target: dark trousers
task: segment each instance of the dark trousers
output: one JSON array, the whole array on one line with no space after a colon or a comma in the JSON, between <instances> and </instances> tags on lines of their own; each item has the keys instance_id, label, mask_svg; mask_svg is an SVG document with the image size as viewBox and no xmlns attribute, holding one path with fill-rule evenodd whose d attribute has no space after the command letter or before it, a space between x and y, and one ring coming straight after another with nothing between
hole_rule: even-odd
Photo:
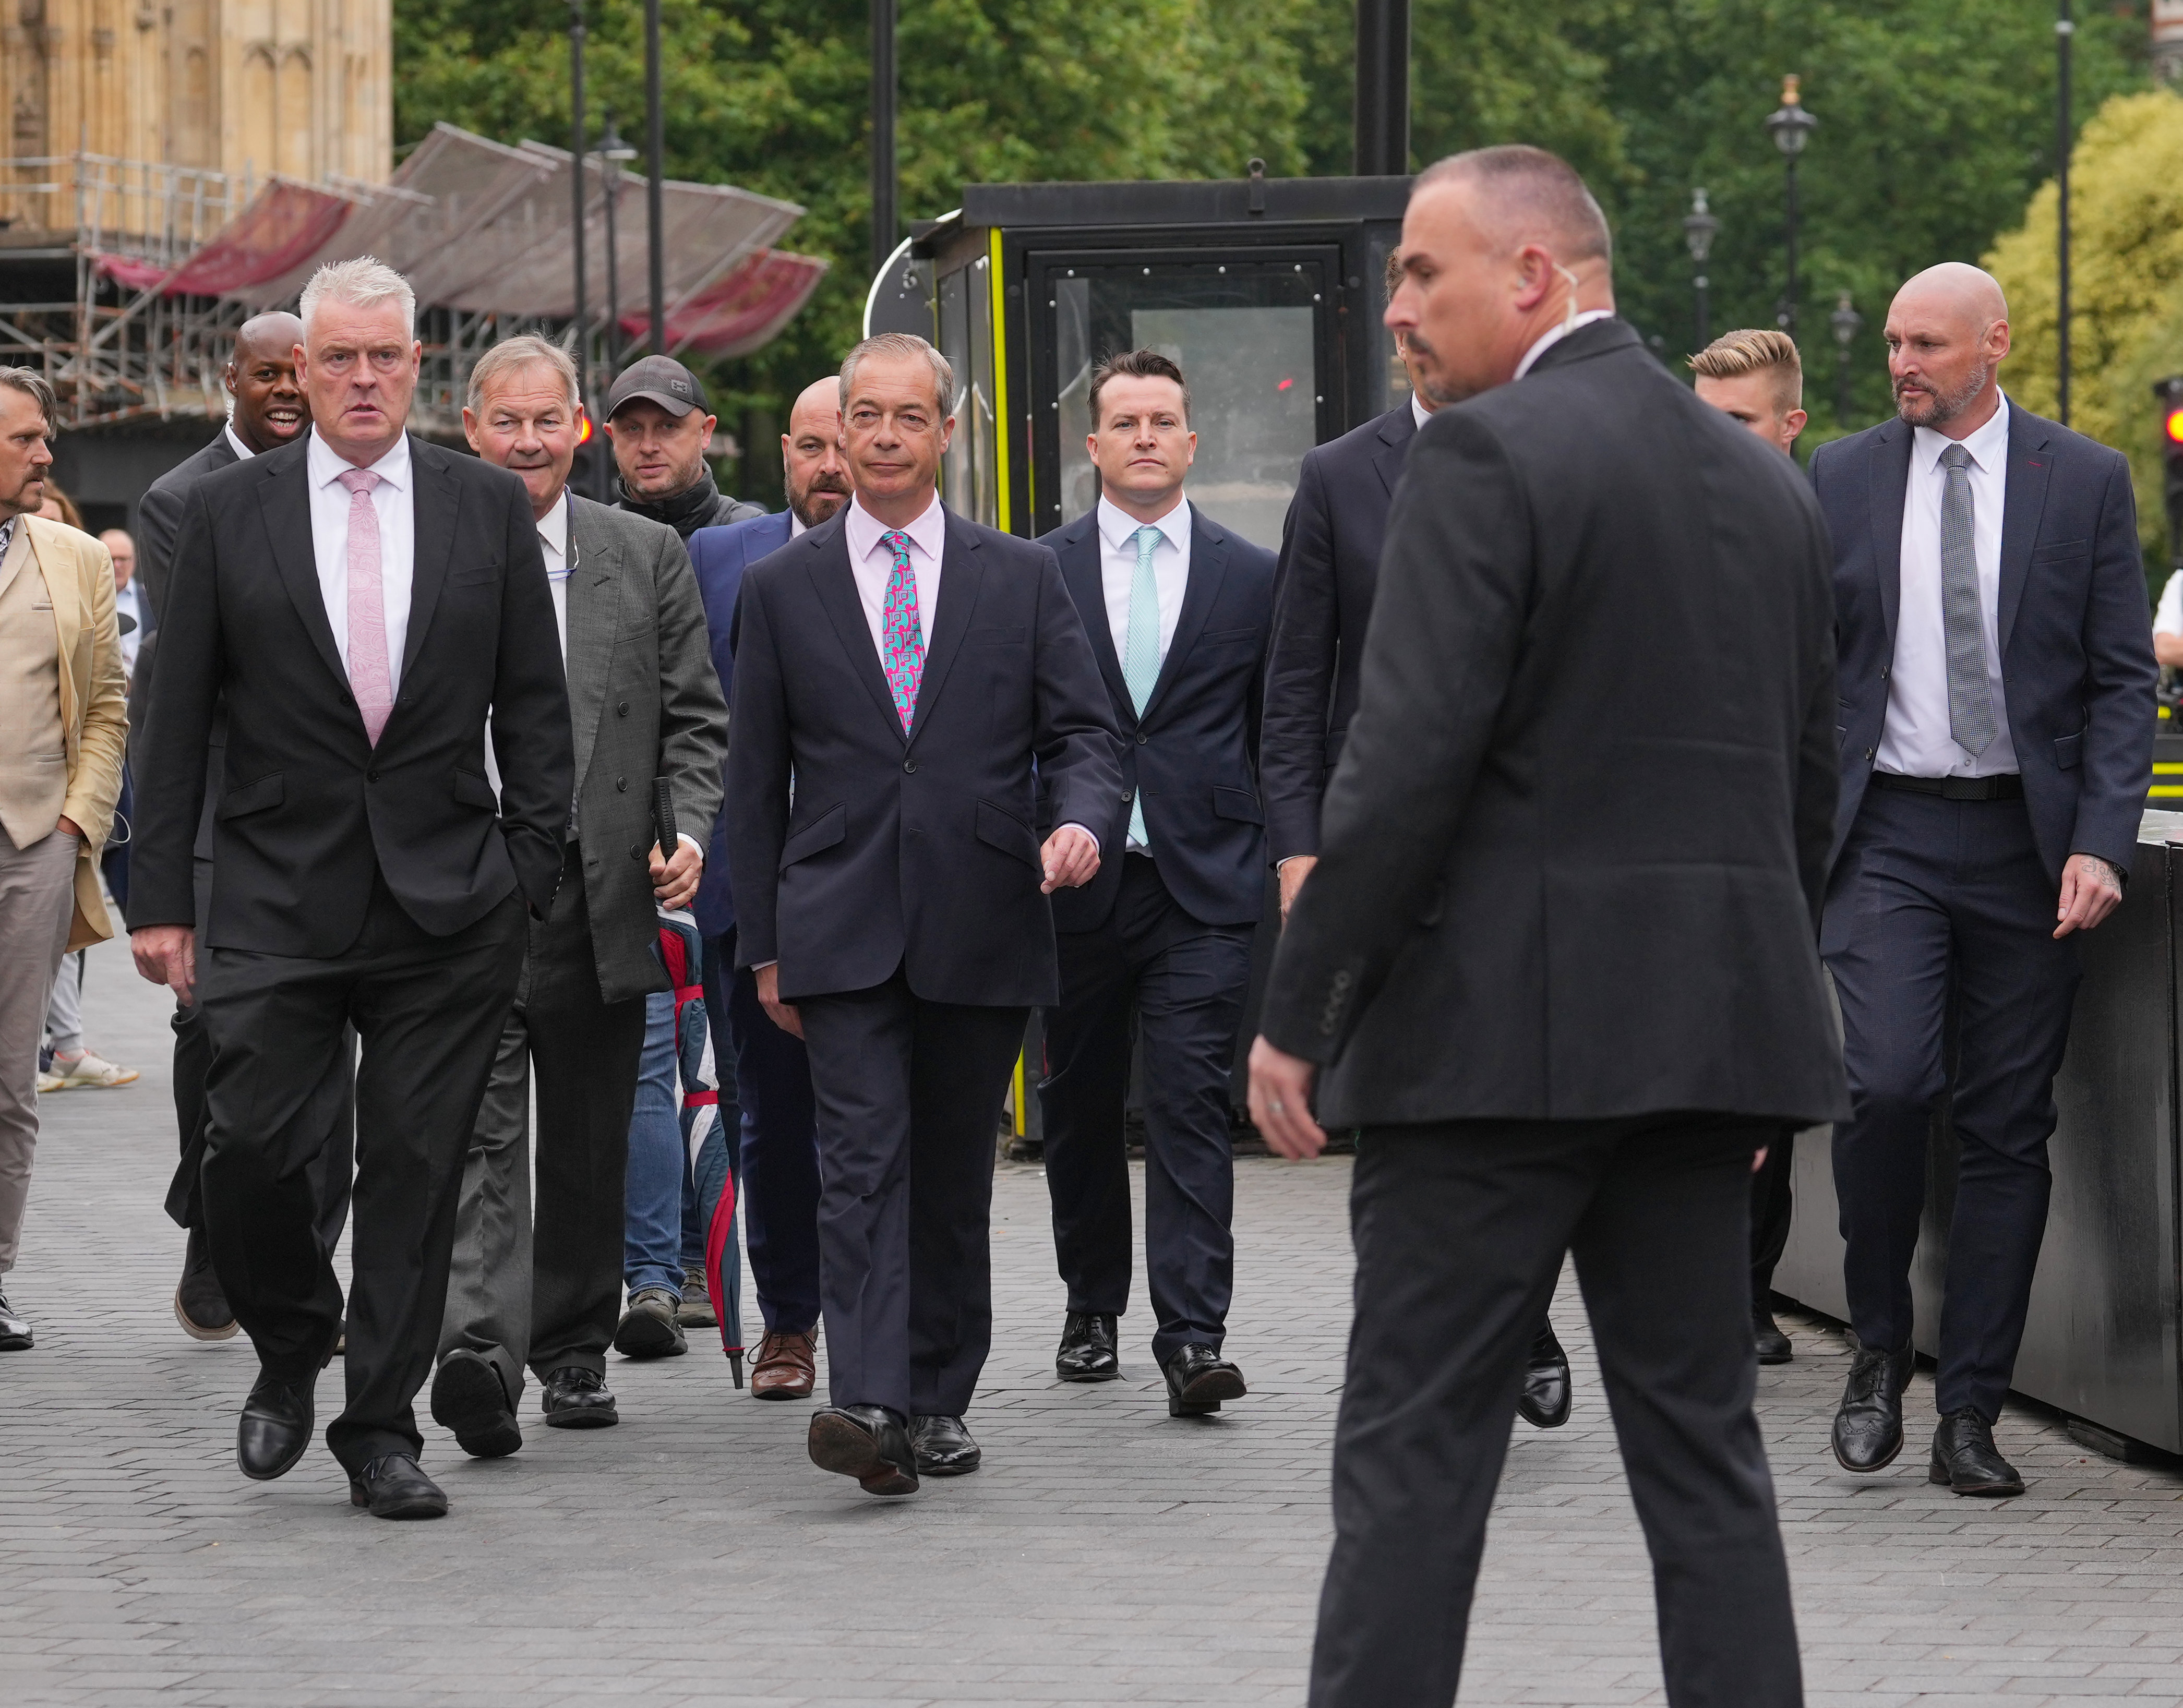
<instances>
[{"instance_id":1,"label":"dark trousers","mask_svg":"<svg viewBox=\"0 0 2183 1708\"><path fill-rule=\"evenodd\" d=\"M176 1005L170 1023L175 1039L172 1082L180 1143L180 1161L165 1207L172 1219L190 1231L192 1261L203 1239L200 1183L208 1111L206 1084L214 1052L201 1004ZM322 1078L312 1093L307 1120L324 1134L322 1146L308 1167L319 1208L317 1223L319 1239L330 1253L336 1249L349 1212L354 1156L355 1033L344 1027L342 1045L327 1062ZM197 919L208 915L212 862L197 860L194 874Z\"/></svg>"},{"instance_id":2,"label":"dark trousers","mask_svg":"<svg viewBox=\"0 0 2183 1708\"><path fill-rule=\"evenodd\" d=\"M1473 1589L1527 1353L1567 1250L1575 1256L1631 1492L1653 1560L1667 1700L1676 1708L1794 1708L1802 1700L1797 1644L1769 1472L1752 1406L1756 1382L1748 1291L1749 1163L1756 1146L1780 1141L1780 1130L1713 1116L1670 1115L1608 1122L1464 1122L1366 1129L1358 1144L1352 1202L1356 1309L1336 1436L1332 1495L1336 1540L1323 1589L1309 1696L1312 1708L1448 1708L1457 1693Z\"/></svg>"},{"instance_id":3,"label":"dark trousers","mask_svg":"<svg viewBox=\"0 0 2183 1708\"><path fill-rule=\"evenodd\" d=\"M339 1283L315 1225L319 1208L308 1167L325 1144L313 1099L349 1025L360 1035L352 1291L347 1301L347 1407L326 1430L329 1446L352 1475L383 1454L422 1452L411 1402L430 1370L443 1309L464 1156L521 964L523 901L513 894L472 926L444 938L423 932L377 878L358 939L340 956L312 960L215 947L200 965L199 995L214 1051L206 1089L210 1114L202 1181L205 1228L220 1284L269 1373L292 1378L314 1375L329 1355L344 1306Z\"/></svg>"},{"instance_id":4,"label":"dark trousers","mask_svg":"<svg viewBox=\"0 0 2183 1708\"><path fill-rule=\"evenodd\" d=\"M1046 1074L1040 1085L1058 1265L1070 1311L1119 1316L1126 1311L1132 1272L1132 1217L1124 1127L1133 1035L1141 1034L1146 1142L1146 1257L1155 1357L1163 1364L1191 1342L1221 1348L1233 1284L1233 1169L1228 1084L1249 968L1251 927L1208 925L1192 918L1170 896L1151 857L1128 854L1114 912L1099 929L1058 935L1062 1001L1045 1014Z\"/></svg>"},{"instance_id":5,"label":"dark trousers","mask_svg":"<svg viewBox=\"0 0 2183 1708\"><path fill-rule=\"evenodd\" d=\"M1958 801L1875 786L1868 790L1830 884L1820 945L1841 1001L1852 1117L1835 1128L1834 1158L1851 1321L1862 1345L1893 1350L1912 1343L1913 1301L1909 1275L1925 1201L1930 1133L1944 1099L1959 1148L1957 1193L1948 1239L1936 1399L1941 1414L1968 1406L1994 1420L2010 1383L2047 1212L2051 1183L2046 1145L2057 1122L2052 1085L2064 1055L2079 973L2075 941L2053 939L2057 891L2039 857L2022 801ZM1943 1043L1954 1033L1952 1065Z\"/></svg>"},{"instance_id":6,"label":"dark trousers","mask_svg":"<svg viewBox=\"0 0 2183 1708\"><path fill-rule=\"evenodd\" d=\"M964 1414L992 1343L990 1205L1000 1112L1029 1010L931 1002L915 996L900 969L885 984L863 990L800 999L815 1102L821 1185L818 1224L830 1399L835 1405L876 1404L906 1416Z\"/></svg>"},{"instance_id":7,"label":"dark trousers","mask_svg":"<svg viewBox=\"0 0 2183 1708\"><path fill-rule=\"evenodd\" d=\"M755 973L734 971L735 931L705 940L704 974L707 1006L715 1040L726 1039L732 1046L734 1095L741 1112L739 1143L745 1240L762 1317L768 1332L808 1333L821 1315L821 1268L818 1226L820 1182L810 1065L804 1042L775 1026L758 1001Z\"/></svg>"},{"instance_id":8,"label":"dark trousers","mask_svg":"<svg viewBox=\"0 0 2183 1708\"><path fill-rule=\"evenodd\" d=\"M1786 1250L1793 1220L1793 1188L1795 1134L1786 1134L1769 1147L1767 1159L1752 1179L1751 1274L1754 1307L1766 1307L1775 1270Z\"/></svg>"}]
</instances>

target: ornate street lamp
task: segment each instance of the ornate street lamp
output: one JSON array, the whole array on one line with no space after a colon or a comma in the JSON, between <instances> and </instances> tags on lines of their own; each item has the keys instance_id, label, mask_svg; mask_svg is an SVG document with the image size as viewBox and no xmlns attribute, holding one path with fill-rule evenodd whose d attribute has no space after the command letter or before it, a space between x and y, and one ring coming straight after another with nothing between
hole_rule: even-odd
<instances>
[{"instance_id":1,"label":"ornate street lamp","mask_svg":"<svg viewBox=\"0 0 2183 1708\"><path fill-rule=\"evenodd\" d=\"M1801 105L1798 75L1792 74L1784 76L1780 106L1764 120L1765 128L1786 162L1786 290L1777 318L1778 325L1794 338L1797 327L1798 289L1797 258L1799 215L1797 191L1798 159L1819 121Z\"/></svg>"},{"instance_id":2,"label":"ornate street lamp","mask_svg":"<svg viewBox=\"0 0 2183 1708\"><path fill-rule=\"evenodd\" d=\"M1836 415L1838 426L1847 427L1850 424L1851 400L1850 347L1864 324L1864 318L1852 306L1852 293L1846 290L1840 291L1837 308L1828 317L1837 346Z\"/></svg>"},{"instance_id":3,"label":"ornate street lamp","mask_svg":"<svg viewBox=\"0 0 2183 1708\"><path fill-rule=\"evenodd\" d=\"M1703 350L1709 341L1709 280L1703 269L1721 222L1708 211L1707 190L1700 186L1692 191L1691 211L1680 222L1695 269L1694 276L1696 350Z\"/></svg>"}]
</instances>

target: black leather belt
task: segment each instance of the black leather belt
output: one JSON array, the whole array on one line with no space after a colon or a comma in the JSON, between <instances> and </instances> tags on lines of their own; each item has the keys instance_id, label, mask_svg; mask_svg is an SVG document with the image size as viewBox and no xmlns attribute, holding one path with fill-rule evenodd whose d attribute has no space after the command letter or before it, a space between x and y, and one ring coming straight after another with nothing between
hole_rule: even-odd
<instances>
[{"instance_id":1,"label":"black leather belt","mask_svg":"<svg viewBox=\"0 0 2183 1708\"><path fill-rule=\"evenodd\" d=\"M2018 800L2025 796L2020 774L2003 774L1976 778L1922 778L1876 771L1871 773L1871 781L1876 786L1959 801Z\"/></svg>"}]
</instances>

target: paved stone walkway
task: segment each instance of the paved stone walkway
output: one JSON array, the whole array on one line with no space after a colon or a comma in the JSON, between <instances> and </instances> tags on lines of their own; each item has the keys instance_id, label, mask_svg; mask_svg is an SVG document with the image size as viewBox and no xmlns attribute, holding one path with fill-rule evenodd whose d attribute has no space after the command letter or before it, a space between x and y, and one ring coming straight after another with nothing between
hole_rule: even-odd
<instances>
[{"instance_id":1,"label":"paved stone walkway","mask_svg":"<svg viewBox=\"0 0 2183 1708\"><path fill-rule=\"evenodd\" d=\"M1037 1170L1004 1164L996 1194L997 1346L974 1421L988 1468L897 1505L874 1503L804 1461L802 1406L753 1403L710 1354L614 1369L625 1423L596 1434L535 1428L513 1460L470 1462L428 1423L428 1461L456 1502L446 1522L392 1526L351 1512L340 1473L321 1447L279 1483L248 1484L231 1467L233 1416L254 1367L245 1341L199 1346L179 1334L168 1308L182 1239L158 1211L173 1157L164 1003L112 946L93 952L86 1006L93 1047L147 1070L136 1087L51 1099L14 1298L37 1323L38 1350L0 1359L0 1704L594 1704L608 1696L651 1705L1299 1703L1325 1547L1328 1445L1347 1323L1346 1164L1240 1166L1238 1301L1231 1343L1254 1391L1219 1420L1170 1422L1136 1316L1123 1382L1086 1389L1053 1384L1047 1359L1061 1310ZM1762 1375L1763 1415L1778 1478L1814 1705L2183 1700L2183 1475L2089 1457L2045 1414L2013 1413L2003 1441L2035 1483L2020 1501L1975 1505L1929 1487L1914 1447L1889 1475L1852 1479L1825 1457L1825 1427L1844 1363L1837 1336L1793 1322L1798 1361ZM1556 1318L1577 1360L1580 1398L1571 1425L1548 1435L1519 1428L1486 1561L1463 1704L1620 1705L1662 1702L1647 1564L1591 1368L1581 1308L1567 1285ZM1915 1427L1930 1427L1930 1382L1919 1378ZM322 1412L339 1403L337 1372L320 1389Z\"/></svg>"}]
</instances>

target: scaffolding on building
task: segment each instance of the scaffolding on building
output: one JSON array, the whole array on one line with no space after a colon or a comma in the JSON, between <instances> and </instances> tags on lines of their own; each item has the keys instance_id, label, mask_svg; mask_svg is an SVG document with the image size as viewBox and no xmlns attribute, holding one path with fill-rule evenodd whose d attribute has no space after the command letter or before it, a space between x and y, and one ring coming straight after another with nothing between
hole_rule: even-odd
<instances>
[{"instance_id":1,"label":"scaffolding on building","mask_svg":"<svg viewBox=\"0 0 2183 1708\"><path fill-rule=\"evenodd\" d=\"M571 154L536 141L507 146L442 124L415 147L388 183L261 180L86 153L0 161L0 361L37 367L57 387L66 423L81 428L225 413L221 376L236 327L252 313L293 303L313 271L324 263L371 253L401 271L416 290L425 362L411 419L418 431L456 434L471 365L497 339L530 330L563 338L575 320L572 236L576 226ZM747 353L777 336L815 289L827 263L774 247L804 210L734 186L667 180L662 197L669 352L714 358ZM582 235L590 279L608 279L607 226L614 225L614 269L632 284L647 277L649 233L643 184L592 155L585 158ZM648 315L624 313L614 343L626 352L647 339ZM595 349L608 341L603 302L586 303L586 334Z\"/></svg>"}]
</instances>

